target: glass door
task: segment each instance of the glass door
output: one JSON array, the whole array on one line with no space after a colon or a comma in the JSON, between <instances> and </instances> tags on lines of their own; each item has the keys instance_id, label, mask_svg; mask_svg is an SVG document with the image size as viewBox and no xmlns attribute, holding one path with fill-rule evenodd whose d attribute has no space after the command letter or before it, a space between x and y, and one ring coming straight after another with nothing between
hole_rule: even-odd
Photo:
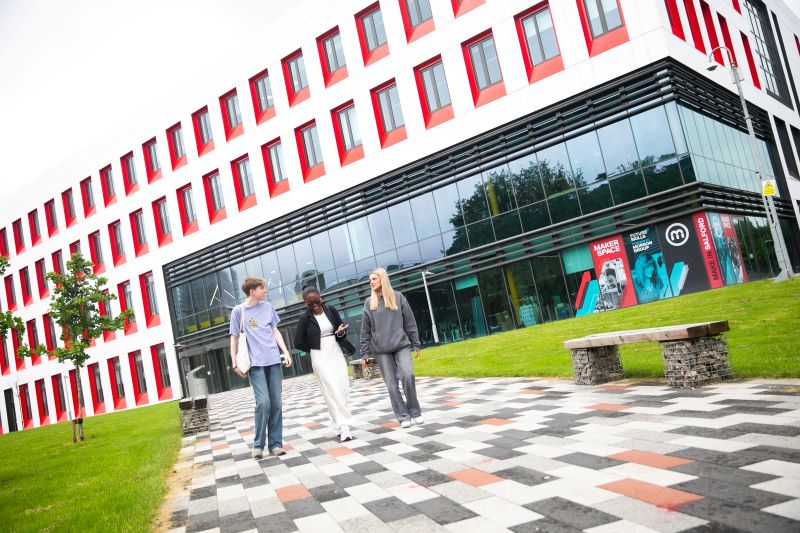
<instances>
[{"instance_id":1,"label":"glass door","mask_svg":"<svg viewBox=\"0 0 800 533\"><path fill-rule=\"evenodd\" d=\"M483 336L487 334L487 328L482 305L477 275L472 275L454 280L455 296L456 304L464 337L469 338ZM443 327L439 327L441 333L448 333L445 331L441 331ZM451 338L448 340L460 340Z\"/></svg>"}]
</instances>

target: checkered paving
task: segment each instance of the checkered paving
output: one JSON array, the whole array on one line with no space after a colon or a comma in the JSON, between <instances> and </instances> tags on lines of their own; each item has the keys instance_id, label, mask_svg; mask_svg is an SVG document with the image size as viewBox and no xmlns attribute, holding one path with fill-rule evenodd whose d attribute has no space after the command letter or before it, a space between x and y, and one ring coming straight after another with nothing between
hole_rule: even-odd
<instances>
[{"instance_id":1,"label":"checkered paving","mask_svg":"<svg viewBox=\"0 0 800 533\"><path fill-rule=\"evenodd\" d=\"M419 378L417 388L426 424L402 430L394 419L382 380L357 381L352 384L353 441L341 444L334 438L315 378L306 376L284 381L284 437L286 456L251 459L253 399L250 388L210 397L210 432L185 439L182 456L193 462L191 483L171 518L177 531L295 531L308 532L453 531L459 532L532 531L562 533L583 531L592 533L756 531L774 533L800 531L800 381L726 383L692 390L637 383L577 386L567 380Z\"/></svg>"}]
</instances>

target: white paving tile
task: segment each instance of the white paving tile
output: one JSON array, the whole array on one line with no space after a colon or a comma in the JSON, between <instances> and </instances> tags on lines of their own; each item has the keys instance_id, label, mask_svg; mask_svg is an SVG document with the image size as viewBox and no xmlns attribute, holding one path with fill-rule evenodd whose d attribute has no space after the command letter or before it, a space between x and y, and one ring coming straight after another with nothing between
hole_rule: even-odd
<instances>
[{"instance_id":1,"label":"white paving tile","mask_svg":"<svg viewBox=\"0 0 800 533\"><path fill-rule=\"evenodd\" d=\"M751 488L780 494L791 497L800 498L800 480L793 478L783 477L752 485Z\"/></svg>"},{"instance_id":2,"label":"white paving tile","mask_svg":"<svg viewBox=\"0 0 800 533\"><path fill-rule=\"evenodd\" d=\"M343 529L336 522L330 514L326 513L317 514L293 520L297 528L300 533L318 533L321 531L328 533L345 533Z\"/></svg>"},{"instance_id":3,"label":"white paving tile","mask_svg":"<svg viewBox=\"0 0 800 533\"><path fill-rule=\"evenodd\" d=\"M542 518L543 516L518 505L512 503L500 497L493 496L488 498L467 503L463 506L480 515L503 527L509 527Z\"/></svg>"},{"instance_id":4,"label":"white paving tile","mask_svg":"<svg viewBox=\"0 0 800 533\"><path fill-rule=\"evenodd\" d=\"M686 436L668 441L672 444L682 446L701 448L710 450L730 453L746 449L757 446L756 444L727 440L693 436Z\"/></svg>"},{"instance_id":5,"label":"white paving tile","mask_svg":"<svg viewBox=\"0 0 800 533\"><path fill-rule=\"evenodd\" d=\"M789 501L767 507L761 510L764 511L794 520L800 521L800 499L789 500Z\"/></svg>"},{"instance_id":6,"label":"white paving tile","mask_svg":"<svg viewBox=\"0 0 800 533\"><path fill-rule=\"evenodd\" d=\"M742 469L783 477L788 477L797 479L800 478L800 464L796 463L771 459L742 467Z\"/></svg>"}]
</instances>

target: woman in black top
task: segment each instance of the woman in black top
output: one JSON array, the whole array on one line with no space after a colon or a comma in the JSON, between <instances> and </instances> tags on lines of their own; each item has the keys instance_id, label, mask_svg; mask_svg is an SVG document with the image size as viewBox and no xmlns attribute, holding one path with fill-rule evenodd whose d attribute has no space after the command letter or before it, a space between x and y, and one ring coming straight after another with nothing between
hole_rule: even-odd
<instances>
[{"instance_id":1,"label":"woman in black top","mask_svg":"<svg viewBox=\"0 0 800 533\"><path fill-rule=\"evenodd\" d=\"M312 361L313 370L326 403L333 425L334 430L342 442L352 439L350 432L351 415L347 406L349 399L349 384L346 359L343 350L353 353L355 349L345 338L347 326L343 323L336 309L323 303L318 290L311 285L303 288L303 298L306 305L306 310L299 319L295 333L294 344L297 349L310 353Z\"/></svg>"}]
</instances>

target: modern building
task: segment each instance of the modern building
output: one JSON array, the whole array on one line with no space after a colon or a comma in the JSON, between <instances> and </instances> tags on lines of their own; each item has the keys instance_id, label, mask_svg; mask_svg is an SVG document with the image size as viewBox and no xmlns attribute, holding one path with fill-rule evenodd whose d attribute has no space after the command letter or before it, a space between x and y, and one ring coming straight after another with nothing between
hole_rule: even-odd
<instances>
[{"instance_id":1,"label":"modern building","mask_svg":"<svg viewBox=\"0 0 800 533\"><path fill-rule=\"evenodd\" d=\"M753 157L725 46L738 64L767 176L777 187L775 200L794 267L798 267L800 108L800 19L793 2L774 0L300 0L265 28L263 50L246 50L216 82L195 88L187 79L187 97L162 116L78 164L33 181L27 192L3 199L0 252L11 259L0 301L27 321L29 341L59 342L47 313L50 292L44 272L61 269L70 252L80 248L109 280L108 289L119 297L107 312L135 309L136 322L96 343L82 381L90 415L181 397L187 371L203 365L211 393L247 385L230 370L228 327L230 309L244 297L239 288L246 274L264 276L290 342L304 283L315 283L344 314L355 342L370 269L385 266L413 306L424 343L455 341L762 278L778 271ZM2 432L68 419L76 388L75 369L52 360L15 360L11 340L5 339L0 362ZM310 372L309 357L299 354L293 373ZM422 279L425 271L435 320L432 325ZM708 54L721 68L708 72Z\"/></svg>"}]
</instances>

